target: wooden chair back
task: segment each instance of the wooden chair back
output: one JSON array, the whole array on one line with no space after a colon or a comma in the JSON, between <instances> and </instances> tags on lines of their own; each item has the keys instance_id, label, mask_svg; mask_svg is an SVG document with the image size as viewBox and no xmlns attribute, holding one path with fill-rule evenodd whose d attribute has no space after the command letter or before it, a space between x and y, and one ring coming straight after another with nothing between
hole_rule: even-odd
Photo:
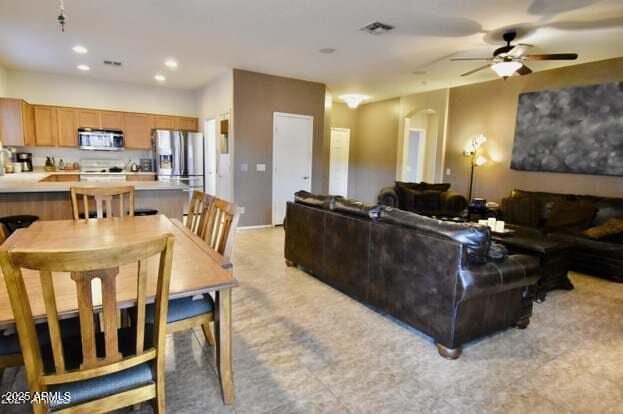
<instances>
[{"instance_id":1,"label":"wooden chair back","mask_svg":"<svg viewBox=\"0 0 623 414\"><path fill-rule=\"evenodd\" d=\"M202 216L203 210L203 200L205 196L204 192L198 191L193 191L189 205L186 215L186 219L185 223L186 227L196 234L198 233L199 225Z\"/></svg>"},{"instance_id":2,"label":"wooden chair back","mask_svg":"<svg viewBox=\"0 0 623 414\"><path fill-rule=\"evenodd\" d=\"M239 213L235 204L225 201L221 199L215 198L205 212L206 216L203 227L200 233L202 238L208 245L219 253L226 257L230 257L233 249L233 242L235 231L239 217Z\"/></svg>"},{"instance_id":3,"label":"wooden chair back","mask_svg":"<svg viewBox=\"0 0 623 414\"><path fill-rule=\"evenodd\" d=\"M0 223L0 245L8 238L8 234L3 223Z\"/></svg>"},{"instance_id":4,"label":"wooden chair back","mask_svg":"<svg viewBox=\"0 0 623 414\"><path fill-rule=\"evenodd\" d=\"M93 197L96 209L97 219L110 218L115 216L122 218L127 215L134 216L135 195L133 186L121 186L117 187L70 187L73 215L74 220L79 220L80 210L79 206L81 203L85 220L89 220L89 197ZM126 213L126 205L124 200L127 194L128 198L127 204L128 208ZM80 204L77 196L82 196L82 201ZM116 215L112 206L116 206L117 213Z\"/></svg>"},{"instance_id":5,"label":"wooden chair back","mask_svg":"<svg viewBox=\"0 0 623 414\"><path fill-rule=\"evenodd\" d=\"M207 219L208 219L209 211L211 207L213 202L217 199L216 197L205 193L202 203L202 207L201 214L198 225L197 229L196 234L203 239L206 231Z\"/></svg>"},{"instance_id":6,"label":"wooden chair back","mask_svg":"<svg viewBox=\"0 0 623 414\"><path fill-rule=\"evenodd\" d=\"M45 391L48 385L79 381L117 372L156 359L156 369L164 370L164 355L168 302L174 239L170 233L162 236L137 243L116 245L105 249L66 251L0 250L0 262L17 326L30 392ZM137 263L137 319L135 352L124 357L119 351L118 344L116 277L120 266ZM70 278L75 283L80 323L82 362L79 368L70 370L66 367L54 286L62 278ZM32 314L29 298L22 273L22 268L39 271L43 296L48 318L48 325L54 364L54 373L45 373L38 339ZM158 278L155 305L153 344L149 349L144 349L145 333L145 314L147 271L147 260L159 254ZM104 322L103 331L105 347L105 357L97 356L94 323L94 312L100 308L93 304L92 279L101 279L101 308Z\"/></svg>"}]
</instances>

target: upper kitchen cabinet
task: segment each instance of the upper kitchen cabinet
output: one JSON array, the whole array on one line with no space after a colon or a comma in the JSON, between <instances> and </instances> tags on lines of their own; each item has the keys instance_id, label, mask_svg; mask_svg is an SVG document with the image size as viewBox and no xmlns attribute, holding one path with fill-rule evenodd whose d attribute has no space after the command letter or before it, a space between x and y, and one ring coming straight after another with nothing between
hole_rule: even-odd
<instances>
[{"instance_id":1,"label":"upper kitchen cabinet","mask_svg":"<svg viewBox=\"0 0 623 414\"><path fill-rule=\"evenodd\" d=\"M114 130L123 130L123 113L116 111L100 111L101 115L101 128L105 129Z\"/></svg>"},{"instance_id":2,"label":"upper kitchen cabinet","mask_svg":"<svg viewBox=\"0 0 623 414\"><path fill-rule=\"evenodd\" d=\"M20 146L33 145L35 140L34 135L34 121L33 106L20 99L0 98L0 142L6 146Z\"/></svg>"},{"instance_id":3,"label":"upper kitchen cabinet","mask_svg":"<svg viewBox=\"0 0 623 414\"><path fill-rule=\"evenodd\" d=\"M35 140L35 144L38 146L56 146L58 142L58 134L57 111L57 107L36 105L34 107L34 118Z\"/></svg>"},{"instance_id":4,"label":"upper kitchen cabinet","mask_svg":"<svg viewBox=\"0 0 623 414\"><path fill-rule=\"evenodd\" d=\"M78 128L101 128L101 112L97 110L85 109L76 109L77 119L77 124Z\"/></svg>"},{"instance_id":5,"label":"upper kitchen cabinet","mask_svg":"<svg viewBox=\"0 0 623 414\"><path fill-rule=\"evenodd\" d=\"M152 149L152 143L151 132L154 125L154 116L145 114L133 113L123 113L123 128L125 143L125 147L131 149Z\"/></svg>"},{"instance_id":6,"label":"upper kitchen cabinet","mask_svg":"<svg viewBox=\"0 0 623 414\"><path fill-rule=\"evenodd\" d=\"M73 108L57 108L58 138L58 146L72 147L76 147L78 144L77 132L78 126L78 110L74 110Z\"/></svg>"},{"instance_id":7,"label":"upper kitchen cabinet","mask_svg":"<svg viewBox=\"0 0 623 414\"><path fill-rule=\"evenodd\" d=\"M198 129L198 119L196 118L184 117L178 117L177 119L176 117L176 122L175 129L189 131L197 131Z\"/></svg>"},{"instance_id":8,"label":"upper kitchen cabinet","mask_svg":"<svg viewBox=\"0 0 623 414\"><path fill-rule=\"evenodd\" d=\"M160 116L160 115L154 117L154 129L161 129L172 130L176 129L176 118L171 116Z\"/></svg>"}]
</instances>

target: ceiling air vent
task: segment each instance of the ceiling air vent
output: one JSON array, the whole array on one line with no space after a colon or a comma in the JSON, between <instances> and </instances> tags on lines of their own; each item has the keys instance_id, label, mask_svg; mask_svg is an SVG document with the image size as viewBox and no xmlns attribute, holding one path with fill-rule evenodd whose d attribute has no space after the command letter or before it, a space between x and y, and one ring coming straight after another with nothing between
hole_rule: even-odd
<instances>
[{"instance_id":1,"label":"ceiling air vent","mask_svg":"<svg viewBox=\"0 0 623 414\"><path fill-rule=\"evenodd\" d=\"M384 23L378 22L373 22L361 28L362 31L366 31L370 34L375 35L380 35L388 32L395 28L392 26Z\"/></svg>"},{"instance_id":2,"label":"ceiling air vent","mask_svg":"<svg viewBox=\"0 0 623 414\"><path fill-rule=\"evenodd\" d=\"M105 59L104 64L109 66L118 67L122 66L122 63L118 61L106 60Z\"/></svg>"}]
</instances>

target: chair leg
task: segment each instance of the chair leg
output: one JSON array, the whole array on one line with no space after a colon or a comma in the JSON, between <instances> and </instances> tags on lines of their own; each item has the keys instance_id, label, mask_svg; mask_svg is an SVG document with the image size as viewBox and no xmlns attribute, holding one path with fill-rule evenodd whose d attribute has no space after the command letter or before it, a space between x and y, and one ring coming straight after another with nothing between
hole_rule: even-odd
<instances>
[{"instance_id":1,"label":"chair leg","mask_svg":"<svg viewBox=\"0 0 623 414\"><path fill-rule=\"evenodd\" d=\"M209 346L214 346L215 342L209 323L207 323L202 325L202 329L206 340Z\"/></svg>"}]
</instances>

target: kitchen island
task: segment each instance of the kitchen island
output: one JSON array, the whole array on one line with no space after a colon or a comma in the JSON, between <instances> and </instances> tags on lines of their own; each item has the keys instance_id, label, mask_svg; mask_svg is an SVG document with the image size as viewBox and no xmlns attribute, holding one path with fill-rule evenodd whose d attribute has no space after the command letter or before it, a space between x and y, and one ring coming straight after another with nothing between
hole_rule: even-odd
<instances>
[{"instance_id":1,"label":"kitchen island","mask_svg":"<svg viewBox=\"0 0 623 414\"><path fill-rule=\"evenodd\" d=\"M95 182L75 181L70 176L81 175L79 172L31 172L27 173L8 174L0 177L0 217L15 215L36 215L42 220L51 220L72 219L72 214L69 188L73 186L133 186L135 190L135 209L141 209L145 208L154 209L168 217L181 219L188 199L189 189L187 185L174 182L157 181L153 180L153 173L133 173L129 172L119 173L126 176L125 180L99 181Z\"/></svg>"}]
</instances>

